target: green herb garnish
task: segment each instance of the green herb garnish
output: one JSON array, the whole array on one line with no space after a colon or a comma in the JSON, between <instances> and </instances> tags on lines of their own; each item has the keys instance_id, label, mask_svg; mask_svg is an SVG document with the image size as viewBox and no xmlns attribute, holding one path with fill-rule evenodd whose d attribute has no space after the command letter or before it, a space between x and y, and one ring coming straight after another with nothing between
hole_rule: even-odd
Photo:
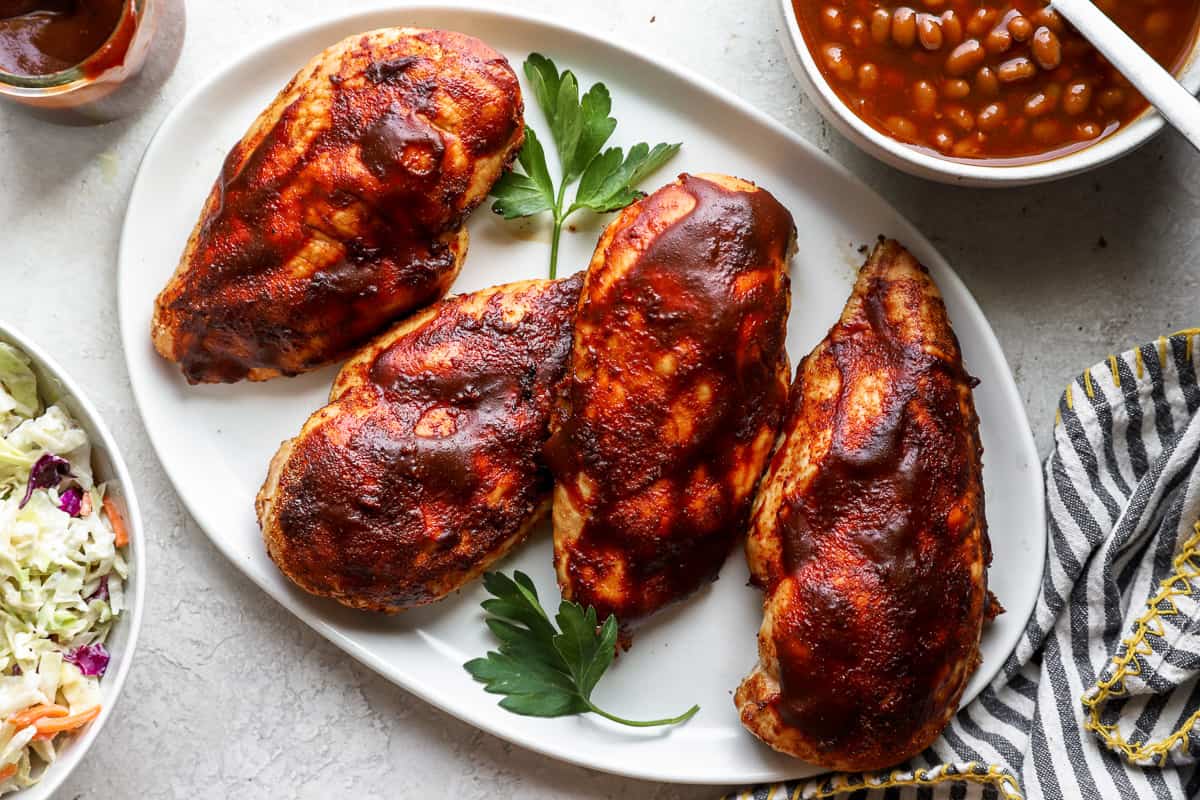
<instances>
[{"instance_id":1,"label":"green herb garnish","mask_svg":"<svg viewBox=\"0 0 1200 800\"><path fill-rule=\"evenodd\" d=\"M699 709L698 705L677 717L646 721L633 721L613 715L595 706L590 699L594 687L614 659L618 633L617 619L611 615L599 626L595 608L588 607L586 611L577 603L562 601L556 616L557 629L541 606L533 583L525 573L516 570L513 579L501 573L485 573L484 586L494 597L480 604L488 614L486 624L500 642L500 649L464 664L464 668L491 693L506 695L498 704L510 712L528 716L555 717L592 712L615 722L634 727L647 727L678 724L690 719Z\"/></svg>"},{"instance_id":2,"label":"green herb garnish","mask_svg":"<svg viewBox=\"0 0 1200 800\"><path fill-rule=\"evenodd\" d=\"M523 172L510 171L498 181L492 191L495 201L491 209L508 220L551 211L554 218L550 260L550 278L556 277L558 252L563 225L570 215L581 208L603 213L622 209L645 195L634 187L644 178L672 158L682 145L659 143L652 148L645 143L635 144L626 155L619 147L602 150L618 123L610 114L612 101L604 83L596 83L580 99L578 81L570 70L559 73L554 63L543 55L534 52L525 62L524 71L538 103L547 118L558 154L562 177L556 190L547 166L544 149L533 129L527 126L525 142L517 158ZM579 185L573 202L564 208L566 188L577 181Z\"/></svg>"}]
</instances>

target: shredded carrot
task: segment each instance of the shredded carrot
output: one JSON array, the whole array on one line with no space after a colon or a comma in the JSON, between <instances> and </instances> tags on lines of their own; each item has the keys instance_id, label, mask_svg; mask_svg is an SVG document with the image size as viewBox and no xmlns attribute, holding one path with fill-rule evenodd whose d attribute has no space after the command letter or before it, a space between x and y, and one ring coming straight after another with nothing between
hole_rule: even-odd
<instances>
[{"instance_id":1,"label":"shredded carrot","mask_svg":"<svg viewBox=\"0 0 1200 800\"><path fill-rule=\"evenodd\" d=\"M106 494L102 501L103 508L109 518L115 534L115 545L118 547L126 546L129 542L128 532L123 518L112 501Z\"/></svg>"},{"instance_id":2,"label":"shredded carrot","mask_svg":"<svg viewBox=\"0 0 1200 800\"><path fill-rule=\"evenodd\" d=\"M16 730L20 730L33 724L44 717L66 717L69 713L68 708L55 704L51 705L43 704L30 707L13 715L7 720Z\"/></svg>"},{"instance_id":3,"label":"shredded carrot","mask_svg":"<svg viewBox=\"0 0 1200 800\"><path fill-rule=\"evenodd\" d=\"M35 723L37 732L34 738L43 740L52 738L58 733L76 729L90 722L99 715L101 707L97 705L78 714L57 719L42 718Z\"/></svg>"},{"instance_id":4,"label":"shredded carrot","mask_svg":"<svg viewBox=\"0 0 1200 800\"><path fill-rule=\"evenodd\" d=\"M17 772L18 768L16 763L11 763L0 770L0 781L6 780L14 776Z\"/></svg>"}]
</instances>

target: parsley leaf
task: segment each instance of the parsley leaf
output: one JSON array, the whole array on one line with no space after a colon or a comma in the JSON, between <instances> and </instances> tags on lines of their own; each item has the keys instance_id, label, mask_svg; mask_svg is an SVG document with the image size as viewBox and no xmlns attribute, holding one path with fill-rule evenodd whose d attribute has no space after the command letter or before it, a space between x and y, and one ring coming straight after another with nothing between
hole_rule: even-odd
<instances>
[{"instance_id":1,"label":"parsley leaf","mask_svg":"<svg viewBox=\"0 0 1200 800\"><path fill-rule=\"evenodd\" d=\"M556 189L548 169L544 148L532 128L526 127L526 139L518 158L521 170L507 173L493 186L493 211L507 219L530 216L549 211L554 215L550 262L550 278L556 277L558 252L563 226L568 216L584 208L600 214L618 210L645 196L635 186L668 161L680 150L681 144L633 145L626 156L621 148L603 149L616 128L617 120L611 116L611 95L603 83L596 83L580 98L578 78L568 69L560 73L553 60L534 52L524 63L525 76L538 105L547 119L558 157L562 178ZM567 187L579 181L575 200L564 208Z\"/></svg>"},{"instance_id":2,"label":"parsley leaf","mask_svg":"<svg viewBox=\"0 0 1200 800\"><path fill-rule=\"evenodd\" d=\"M527 127L525 141L517 159L525 172L508 171L500 179L492 191L497 198L492 210L506 219L528 216L555 208L555 200L553 184L546 166L543 148L534 131Z\"/></svg>"},{"instance_id":3,"label":"parsley leaf","mask_svg":"<svg viewBox=\"0 0 1200 800\"><path fill-rule=\"evenodd\" d=\"M532 581L518 570L512 578L500 573L485 573L484 586L494 598L483 601L482 606L487 613L486 624L500 642L499 650L465 663L464 668L491 693L504 695L499 704L508 711L528 716L555 717L591 712L625 725L643 727L679 724L691 718L700 709L696 705L678 717L645 721L628 720L599 709L590 701L592 691L614 659L618 635L618 622L611 614L600 626L594 608L563 600L555 617L557 629L541 605Z\"/></svg>"},{"instance_id":4,"label":"parsley leaf","mask_svg":"<svg viewBox=\"0 0 1200 800\"><path fill-rule=\"evenodd\" d=\"M568 209L568 215L579 208L587 208L599 213L603 213L623 208L641 197L641 193L631 187L672 158L680 148L679 144L657 144L652 151L646 143L640 143L630 148L628 155L622 159L622 151L618 148L612 148L593 160L582 176L574 203Z\"/></svg>"}]
</instances>

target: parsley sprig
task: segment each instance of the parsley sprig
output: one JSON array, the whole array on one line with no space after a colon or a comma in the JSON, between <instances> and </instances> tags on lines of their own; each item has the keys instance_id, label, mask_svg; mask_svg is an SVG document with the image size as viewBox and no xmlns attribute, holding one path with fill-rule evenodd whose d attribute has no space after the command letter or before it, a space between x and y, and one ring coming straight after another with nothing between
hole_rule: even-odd
<instances>
[{"instance_id":1,"label":"parsley sprig","mask_svg":"<svg viewBox=\"0 0 1200 800\"><path fill-rule=\"evenodd\" d=\"M493 597L480 604L488 614L486 624L500 642L500 649L464 664L464 668L491 693L506 695L498 704L509 711L526 716L555 717L591 712L618 723L635 727L672 725L684 722L698 712L699 705L676 717L645 721L628 720L600 709L590 699L593 689L614 659L618 633L617 619L611 615L599 626L595 608L584 609L577 603L563 601L555 618L557 629L540 604L535 586L526 574L516 570L512 578L500 573L485 573L484 586Z\"/></svg>"},{"instance_id":2,"label":"parsley sprig","mask_svg":"<svg viewBox=\"0 0 1200 800\"><path fill-rule=\"evenodd\" d=\"M645 195L635 188L644 178L670 160L682 146L678 143L650 146L644 142L632 146L627 154L619 147L603 149L618 123L611 115L611 97L604 83L596 83L580 98L577 78L569 69L560 73L550 58L534 52L525 62L523 71L549 124L561 167L561 179L556 190L547 165L544 148L534 130L527 126L525 142L517 158L522 171L513 170L504 175L493 188L493 211L507 219L526 217L549 211L553 212L553 229L550 260L550 278L556 277L558 253L563 225L569 216L584 208L600 214L620 210ZM578 182L574 202L564 207L567 187Z\"/></svg>"}]
</instances>

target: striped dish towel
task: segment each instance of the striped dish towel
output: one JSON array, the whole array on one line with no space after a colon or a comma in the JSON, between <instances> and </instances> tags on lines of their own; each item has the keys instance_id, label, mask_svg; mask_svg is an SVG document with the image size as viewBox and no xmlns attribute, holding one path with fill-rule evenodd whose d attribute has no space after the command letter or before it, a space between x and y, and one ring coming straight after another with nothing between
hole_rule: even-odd
<instances>
[{"instance_id":1,"label":"striped dish towel","mask_svg":"<svg viewBox=\"0 0 1200 800\"><path fill-rule=\"evenodd\" d=\"M1045 464L1050 542L1041 595L1021 641L995 681L955 717L940 739L910 763L885 773L828 775L785 785L766 786L729 796L769 800L850 796L856 800L931 800L945 798L1100 800L1147 798L1178 800L1200 796L1200 510L1200 387L1197 382L1197 329L1173 335L1107 360L1080 375L1063 393L1056 418L1054 450Z\"/></svg>"}]
</instances>

